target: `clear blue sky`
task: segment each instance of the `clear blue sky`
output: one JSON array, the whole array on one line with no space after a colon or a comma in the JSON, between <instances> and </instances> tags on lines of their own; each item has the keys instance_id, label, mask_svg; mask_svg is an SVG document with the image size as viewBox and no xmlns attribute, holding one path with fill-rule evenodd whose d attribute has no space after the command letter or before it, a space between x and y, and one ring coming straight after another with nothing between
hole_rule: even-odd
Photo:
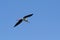
<instances>
[{"instance_id":1,"label":"clear blue sky","mask_svg":"<svg viewBox=\"0 0 60 40\"><path fill-rule=\"evenodd\" d=\"M0 0L0 40L60 40L60 0ZM30 18L27 19L31 22L29 23L23 22L15 28L13 27L19 18L21 18L26 15L30 13L31 13L35 14Z\"/></svg>"}]
</instances>

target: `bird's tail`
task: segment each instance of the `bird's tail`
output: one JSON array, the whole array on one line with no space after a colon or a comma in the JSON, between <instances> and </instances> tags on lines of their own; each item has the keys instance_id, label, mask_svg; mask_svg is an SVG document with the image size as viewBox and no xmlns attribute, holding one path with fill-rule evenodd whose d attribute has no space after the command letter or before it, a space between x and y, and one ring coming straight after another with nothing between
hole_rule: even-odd
<instances>
[{"instance_id":1,"label":"bird's tail","mask_svg":"<svg viewBox=\"0 0 60 40\"><path fill-rule=\"evenodd\" d=\"M29 23L31 23L27 20L24 21Z\"/></svg>"}]
</instances>

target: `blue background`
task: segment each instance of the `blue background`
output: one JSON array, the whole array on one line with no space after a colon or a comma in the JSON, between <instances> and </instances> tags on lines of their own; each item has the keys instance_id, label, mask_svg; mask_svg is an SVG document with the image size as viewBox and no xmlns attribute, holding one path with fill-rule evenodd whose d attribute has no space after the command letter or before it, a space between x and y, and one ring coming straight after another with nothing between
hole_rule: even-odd
<instances>
[{"instance_id":1,"label":"blue background","mask_svg":"<svg viewBox=\"0 0 60 40\"><path fill-rule=\"evenodd\" d=\"M60 40L60 0L0 0L0 40ZM35 14L31 17L27 19L31 22L29 23L23 22L15 28L13 27L18 20L19 19L28 14L32 13Z\"/></svg>"}]
</instances>

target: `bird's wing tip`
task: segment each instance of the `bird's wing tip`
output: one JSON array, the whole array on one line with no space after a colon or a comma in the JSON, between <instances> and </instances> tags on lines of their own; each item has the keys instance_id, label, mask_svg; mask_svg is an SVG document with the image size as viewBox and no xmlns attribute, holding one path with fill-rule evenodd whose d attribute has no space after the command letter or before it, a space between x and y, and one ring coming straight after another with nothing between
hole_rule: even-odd
<instances>
[{"instance_id":1,"label":"bird's wing tip","mask_svg":"<svg viewBox=\"0 0 60 40\"><path fill-rule=\"evenodd\" d=\"M12 26L15 28L17 26Z\"/></svg>"}]
</instances>

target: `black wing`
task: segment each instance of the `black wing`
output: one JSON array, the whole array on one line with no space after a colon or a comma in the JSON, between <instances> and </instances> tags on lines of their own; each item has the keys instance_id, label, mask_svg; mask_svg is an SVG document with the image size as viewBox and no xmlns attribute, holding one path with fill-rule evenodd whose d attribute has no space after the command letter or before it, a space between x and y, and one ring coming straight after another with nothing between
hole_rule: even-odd
<instances>
[{"instance_id":1,"label":"black wing","mask_svg":"<svg viewBox=\"0 0 60 40\"><path fill-rule=\"evenodd\" d=\"M22 17L25 18L30 17L34 14L29 14L29 15Z\"/></svg>"},{"instance_id":2,"label":"black wing","mask_svg":"<svg viewBox=\"0 0 60 40\"><path fill-rule=\"evenodd\" d=\"M20 19L14 26L15 27L20 24L23 20L24 19Z\"/></svg>"}]
</instances>

